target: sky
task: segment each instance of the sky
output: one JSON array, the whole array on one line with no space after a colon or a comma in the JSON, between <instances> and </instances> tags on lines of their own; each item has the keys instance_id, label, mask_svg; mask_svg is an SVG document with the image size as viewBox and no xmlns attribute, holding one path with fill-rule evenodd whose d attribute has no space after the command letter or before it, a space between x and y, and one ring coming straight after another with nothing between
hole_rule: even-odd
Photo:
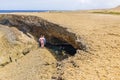
<instances>
[{"instance_id":1,"label":"sky","mask_svg":"<svg viewBox=\"0 0 120 80\"><path fill-rule=\"evenodd\" d=\"M120 0L0 0L0 10L80 10L95 9L99 9L112 8L117 6L120 5Z\"/></svg>"}]
</instances>

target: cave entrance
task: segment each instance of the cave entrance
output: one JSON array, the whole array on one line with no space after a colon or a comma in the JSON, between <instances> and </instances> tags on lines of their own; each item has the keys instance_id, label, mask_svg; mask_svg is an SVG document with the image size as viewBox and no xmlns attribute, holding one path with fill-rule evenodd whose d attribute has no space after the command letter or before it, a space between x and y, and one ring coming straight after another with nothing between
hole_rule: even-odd
<instances>
[{"instance_id":1,"label":"cave entrance","mask_svg":"<svg viewBox=\"0 0 120 80\"><path fill-rule=\"evenodd\" d=\"M45 45L48 50L53 53L53 54L56 58L58 60L62 60L68 58L70 56L74 56L76 54L76 50L72 45L67 42L54 37L52 37L50 41L47 41L46 45Z\"/></svg>"}]
</instances>

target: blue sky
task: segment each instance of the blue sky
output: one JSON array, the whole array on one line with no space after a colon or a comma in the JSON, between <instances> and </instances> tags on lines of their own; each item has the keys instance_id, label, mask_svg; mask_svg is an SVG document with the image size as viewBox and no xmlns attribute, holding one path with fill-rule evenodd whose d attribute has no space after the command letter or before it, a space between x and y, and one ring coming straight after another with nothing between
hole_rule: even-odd
<instances>
[{"instance_id":1,"label":"blue sky","mask_svg":"<svg viewBox=\"0 0 120 80\"><path fill-rule=\"evenodd\" d=\"M95 9L110 8L115 7L119 5L120 5L120 0L0 0L0 10L12 10L10 9L14 10L12 9L17 10L79 10L83 9L81 10L86 9Z\"/></svg>"}]
</instances>

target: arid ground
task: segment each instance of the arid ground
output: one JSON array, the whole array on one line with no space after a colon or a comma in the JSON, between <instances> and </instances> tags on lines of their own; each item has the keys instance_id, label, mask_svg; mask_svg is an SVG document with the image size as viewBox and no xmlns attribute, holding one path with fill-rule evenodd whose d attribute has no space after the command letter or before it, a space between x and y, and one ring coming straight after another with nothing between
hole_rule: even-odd
<instances>
[{"instance_id":1,"label":"arid ground","mask_svg":"<svg viewBox=\"0 0 120 80\"><path fill-rule=\"evenodd\" d=\"M0 80L120 80L120 15L104 14L91 13L83 12L46 12L44 13L16 13L14 14L21 15L32 15L40 17L47 20L47 21L61 25L69 29L73 32L80 36L84 41L84 42L87 46L87 52L81 50L79 53L77 53L73 56L61 61L62 62L57 62L53 55L45 48L43 49L38 49L29 53L25 56L17 61L18 62L13 62L9 64L4 67L0 68ZM58 66L57 67L56 69L56 62ZM55 77L57 76L58 78Z\"/></svg>"}]
</instances>

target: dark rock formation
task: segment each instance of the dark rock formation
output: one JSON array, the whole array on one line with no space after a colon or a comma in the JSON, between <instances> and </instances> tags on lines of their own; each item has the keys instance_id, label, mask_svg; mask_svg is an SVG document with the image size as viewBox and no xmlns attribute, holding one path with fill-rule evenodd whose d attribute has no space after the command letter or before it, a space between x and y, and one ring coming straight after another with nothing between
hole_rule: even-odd
<instances>
[{"instance_id":1,"label":"dark rock formation","mask_svg":"<svg viewBox=\"0 0 120 80\"><path fill-rule=\"evenodd\" d=\"M59 25L49 22L39 17L34 16L30 16L16 15L1 15L0 22L0 24L11 26L15 26L20 30L24 32L24 33L30 37L28 34L29 33L30 33L35 37L36 37L37 40L41 34L44 34L46 36L47 40L47 42L48 42L55 45L61 43L61 44L64 43L62 44L66 43L70 44L76 49L78 49L86 51L86 46L83 41L82 38L78 38L78 36L73 32L69 29Z\"/></svg>"}]
</instances>

